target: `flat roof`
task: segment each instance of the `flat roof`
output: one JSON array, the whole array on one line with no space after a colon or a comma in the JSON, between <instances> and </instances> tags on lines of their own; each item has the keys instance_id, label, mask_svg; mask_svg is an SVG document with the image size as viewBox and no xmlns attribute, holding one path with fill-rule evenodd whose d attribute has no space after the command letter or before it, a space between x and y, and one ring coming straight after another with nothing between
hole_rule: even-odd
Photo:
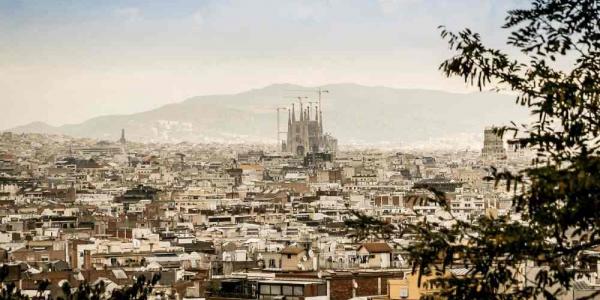
<instances>
[{"instance_id":1,"label":"flat roof","mask_svg":"<svg viewBox=\"0 0 600 300\"><path fill-rule=\"evenodd\" d=\"M319 284L323 284L326 282L323 280L318 280L310 281L305 279L301 280L290 279L288 280L283 280L279 279L275 280L271 280L267 279L268 280L258 280L258 283L265 284L295 284L300 285Z\"/></svg>"}]
</instances>

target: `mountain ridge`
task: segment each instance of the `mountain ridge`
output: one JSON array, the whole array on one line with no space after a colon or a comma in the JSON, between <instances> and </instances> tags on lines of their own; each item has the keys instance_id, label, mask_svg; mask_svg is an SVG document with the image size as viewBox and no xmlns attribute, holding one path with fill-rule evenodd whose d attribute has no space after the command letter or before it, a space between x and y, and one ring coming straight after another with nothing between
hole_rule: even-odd
<instances>
[{"instance_id":1,"label":"mountain ridge","mask_svg":"<svg viewBox=\"0 0 600 300\"><path fill-rule=\"evenodd\" d=\"M339 83L319 86L330 92L323 97L324 128L340 139L341 144L352 143L379 144L377 143L402 144L418 143L434 139L447 139L454 136L481 135L485 126L505 124L512 120L519 121L527 117L526 110L515 105L513 96L487 92L481 93L456 93L424 89L402 89L378 86L367 86L350 83ZM101 139L118 140L121 128L125 128L128 139L139 141L172 142L186 141L197 142L221 142L233 139L250 142L275 142L276 130L275 107L292 105L294 96L303 95L311 96L309 101L316 101L316 88L286 83L279 83L234 94L210 95L197 96L142 112L127 114L97 116L80 123L54 126L41 122L34 122L12 128L5 131L22 132L55 133ZM284 131L288 116L282 115L281 127ZM306 92L294 92L302 89Z\"/></svg>"}]
</instances>

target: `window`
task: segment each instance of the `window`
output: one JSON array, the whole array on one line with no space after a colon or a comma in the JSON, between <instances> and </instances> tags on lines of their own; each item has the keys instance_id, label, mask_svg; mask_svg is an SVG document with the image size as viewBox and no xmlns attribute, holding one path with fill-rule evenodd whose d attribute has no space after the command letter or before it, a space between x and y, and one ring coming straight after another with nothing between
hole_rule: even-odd
<instances>
[{"instance_id":1,"label":"window","mask_svg":"<svg viewBox=\"0 0 600 300\"><path fill-rule=\"evenodd\" d=\"M271 285L271 295L281 295L281 286L277 285Z\"/></svg>"},{"instance_id":2,"label":"window","mask_svg":"<svg viewBox=\"0 0 600 300\"><path fill-rule=\"evenodd\" d=\"M291 286L284 286L282 287L283 293L283 295L288 296L292 296L293 294L293 287Z\"/></svg>"},{"instance_id":3,"label":"window","mask_svg":"<svg viewBox=\"0 0 600 300\"><path fill-rule=\"evenodd\" d=\"M304 292L303 294L303 286L295 286L294 289L294 296L303 296Z\"/></svg>"},{"instance_id":4,"label":"window","mask_svg":"<svg viewBox=\"0 0 600 300\"><path fill-rule=\"evenodd\" d=\"M270 294L270 286L268 285L261 285L260 288L260 294L268 294L266 295Z\"/></svg>"},{"instance_id":5,"label":"window","mask_svg":"<svg viewBox=\"0 0 600 300\"><path fill-rule=\"evenodd\" d=\"M322 285L318 285L317 290L317 295L320 296L326 296L327 294L327 285L325 284L320 284Z\"/></svg>"},{"instance_id":6,"label":"window","mask_svg":"<svg viewBox=\"0 0 600 300\"><path fill-rule=\"evenodd\" d=\"M260 288L260 294L263 295L281 295L281 286L279 285L261 285Z\"/></svg>"}]
</instances>

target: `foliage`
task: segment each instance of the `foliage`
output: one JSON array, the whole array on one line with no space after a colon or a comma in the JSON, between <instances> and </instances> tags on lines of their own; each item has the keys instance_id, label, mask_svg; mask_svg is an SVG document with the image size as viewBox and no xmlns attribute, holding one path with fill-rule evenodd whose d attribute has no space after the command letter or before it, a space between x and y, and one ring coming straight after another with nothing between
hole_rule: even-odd
<instances>
[{"instance_id":1,"label":"foliage","mask_svg":"<svg viewBox=\"0 0 600 300\"><path fill-rule=\"evenodd\" d=\"M159 282L160 278L160 274L156 273L151 279L146 280L145 276L142 275L138 277L132 286L129 286L123 289L117 289L112 292L111 299L120 300L134 299L137 300L147 300L148 296L152 291L154 286Z\"/></svg>"},{"instance_id":2,"label":"foliage","mask_svg":"<svg viewBox=\"0 0 600 300\"><path fill-rule=\"evenodd\" d=\"M503 185L514 194L512 211L521 215L521 220L504 217L482 216L472 222L464 222L451 217L451 226L442 226L438 223L424 220L417 224L404 226L400 234L409 235L417 241L409 248L414 272L422 276L434 276L430 283L440 288L431 291L423 298L466 299L556 299L565 294L582 274L577 270L585 264L580 253L600 245L600 137L600 2L596 0L534 0L528 8L509 11L503 28L511 31L507 44L520 51L515 60L503 51L486 47L478 34L468 29L455 33L441 26L441 37L447 40L454 56L442 63L439 69L448 77L460 76L467 84L482 90L508 91L517 94L516 103L529 109L533 117L531 123L495 128L498 134L508 137L510 146L533 149L537 155L528 168L515 173L495 169L487 179ZM443 194L435 192L432 199L450 211L449 204ZM452 267L462 267L469 270L465 276L456 276L447 270Z\"/></svg>"},{"instance_id":3,"label":"foliage","mask_svg":"<svg viewBox=\"0 0 600 300\"><path fill-rule=\"evenodd\" d=\"M151 293L154 287L160 279L160 274L154 274L152 278L147 280L144 275L138 276L132 285L121 289L114 289L108 296L106 293L106 287L104 282L100 281L94 285L84 282L73 292L68 282L62 285L64 300L98 300L103 299L126 300L146 300Z\"/></svg>"},{"instance_id":4,"label":"foliage","mask_svg":"<svg viewBox=\"0 0 600 300\"><path fill-rule=\"evenodd\" d=\"M67 281L61 286L62 296L55 299L70 300L98 300L103 299L126 300L146 300L152 292L153 288L160 280L160 274L156 273L148 281L144 275L138 276L131 286L127 286L121 289L115 289L109 294L106 293L106 287L104 282L100 281L93 285L87 282L81 283L75 291ZM0 266L0 281L2 285L0 289L0 300L25 300L30 298L21 293L15 284L6 280L9 274L9 269L7 265ZM34 298L44 299L44 293L50 286L50 281L46 280L40 280L37 284L37 296Z\"/></svg>"},{"instance_id":5,"label":"foliage","mask_svg":"<svg viewBox=\"0 0 600 300\"><path fill-rule=\"evenodd\" d=\"M9 269L7 265L2 265L0 268L0 282L2 286L0 290L0 300L20 300L27 299L27 297L21 294L19 289L17 288L15 284L11 282L7 282L6 280L9 274Z\"/></svg>"},{"instance_id":6,"label":"foliage","mask_svg":"<svg viewBox=\"0 0 600 300\"><path fill-rule=\"evenodd\" d=\"M221 286L219 282L215 281L209 281L207 284L206 291L211 295L218 295L221 290Z\"/></svg>"},{"instance_id":7,"label":"foliage","mask_svg":"<svg viewBox=\"0 0 600 300\"><path fill-rule=\"evenodd\" d=\"M529 167L515 174L494 169L488 180L505 183L508 190L514 191L513 210L522 214L524 221L483 216L475 223L457 222L448 229L425 223L406 229L418 237L416 246L411 249L414 267L422 274L436 273L440 275L435 283L442 288L432 295L452 299L529 299L537 297L555 299L566 292L577 277L578 256L582 251L600 244L600 177L599 141L600 129L600 77L600 2L593 0L534 0L530 8L509 11L504 28L512 30L507 44L520 50L525 59L511 59L502 51L485 47L479 35L467 29L455 34L442 27L441 36L447 40L455 55L441 64L440 69L448 76L460 76L468 83L482 89L492 87L497 90L508 90L518 94L517 103L529 108L535 120L528 124L515 124L495 129L499 135L509 135L509 145L534 149L538 155ZM444 270L458 262L469 270L468 276L448 275ZM532 267L526 277L528 262ZM438 202L448 207L443 199Z\"/></svg>"},{"instance_id":8,"label":"foliage","mask_svg":"<svg viewBox=\"0 0 600 300\"><path fill-rule=\"evenodd\" d=\"M367 239L388 239L392 237L397 228L393 225L385 222L375 217L367 215L354 211L350 211L351 217L344 221L348 233L347 236L354 239L356 241L361 241Z\"/></svg>"}]
</instances>

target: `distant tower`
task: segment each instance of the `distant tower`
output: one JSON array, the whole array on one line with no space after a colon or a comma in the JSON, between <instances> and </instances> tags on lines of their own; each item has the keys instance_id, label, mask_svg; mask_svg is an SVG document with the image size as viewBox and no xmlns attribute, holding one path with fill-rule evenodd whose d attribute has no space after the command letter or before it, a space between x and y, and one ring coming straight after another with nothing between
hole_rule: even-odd
<instances>
[{"instance_id":1,"label":"distant tower","mask_svg":"<svg viewBox=\"0 0 600 300\"><path fill-rule=\"evenodd\" d=\"M120 143L122 153L125 154L127 153L127 142L125 138L125 131L123 128L121 131L121 136L118 142Z\"/></svg>"},{"instance_id":2,"label":"distant tower","mask_svg":"<svg viewBox=\"0 0 600 300\"><path fill-rule=\"evenodd\" d=\"M487 160L497 160L506 159L506 152L503 141L502 137L495 132L492 128L486 128L484 131L484 144L482 150L482 159Z\"/></svg>"},{"instance_id":3,"label":"distant tower","mask_svg":"<svg viewBox=\"0 0 600 300\"><path fill-rule=\"evenodd\" d=\"M125 135L125 131L123 128L121 131L121 136L119 140L119 143L124 144L126 143Z\"/></svg>"}]
</instances>

